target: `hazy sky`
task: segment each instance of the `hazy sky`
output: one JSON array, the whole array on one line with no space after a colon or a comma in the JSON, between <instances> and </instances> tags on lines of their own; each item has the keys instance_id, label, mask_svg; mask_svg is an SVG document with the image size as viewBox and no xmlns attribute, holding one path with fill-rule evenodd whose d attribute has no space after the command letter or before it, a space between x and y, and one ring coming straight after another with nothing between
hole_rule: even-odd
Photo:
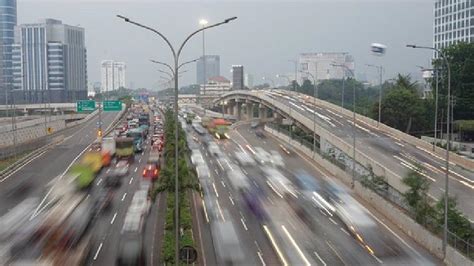
<instances>
[{"instance_id":1,"label":"hazy sky","mask_svg":"<svg viewBox=\"0 0 474 266\"><path fill-rule=\"evenodd\" d=\"M117 19L115 15L120 14L160 30L176 46L191 32L199 27L198 20L205 17L211 24L236 15L238 19L229 24L206 31L206 53L221 55L221 75L230 78L230 69L233 64L244 64L245 72L255 75L255 83L260 83L263 75L272 76L293 71L294 67L288 60L295 59L300 52L348 52L355 57L356 73L367 73L368 78L375 79L374 69L366 68L365 63L382 64L386 67L385 79L391 78L398 73L419 73L417 65L429 66L431 52L405 48L406 43L432 45L433 0L403 0L289 1L232 1L228 0L212 1L153 1L135 0L123 1L105 0L99 1L85 0L18 0L18 23L29 23L48 17L62 20L66 24L83 26L86 31L86 43L88 51L88 72L89 82L100 81L100 61L106 59L124 61L127 65L127 83L133 82L135 87L157 87L159 80L158 66L148 62L152 58L171 63L171 53L162 40L152 33ZM200 35L192 39L183 51L182 60L198 58L202 52L202 40ZM369 51L371 42L379 42L388 46L387 53L384 57L374 57ZM195 83L195 65L189 65L181 80L181 85ZM279 84L285 80L274 79Z\"/></svg>"}]
</instances>

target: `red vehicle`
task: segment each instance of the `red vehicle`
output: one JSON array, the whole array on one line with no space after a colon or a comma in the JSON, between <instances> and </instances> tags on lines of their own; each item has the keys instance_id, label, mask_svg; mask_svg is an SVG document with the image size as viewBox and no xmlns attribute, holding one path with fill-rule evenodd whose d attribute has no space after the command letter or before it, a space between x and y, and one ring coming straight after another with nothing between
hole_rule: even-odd
<instances>
[{"instance_id":1,"label":"red vehicle","mask_svg":"<svg viewBox=\"0 0 474 266\"><path fill-rule=\"evenodd\" d=\"M158 179L159 171L156 165L152 164L147 164L144 169L143 172L143 176L145 179L149 179L154 180Z\"/></svg>"}]
</instances>

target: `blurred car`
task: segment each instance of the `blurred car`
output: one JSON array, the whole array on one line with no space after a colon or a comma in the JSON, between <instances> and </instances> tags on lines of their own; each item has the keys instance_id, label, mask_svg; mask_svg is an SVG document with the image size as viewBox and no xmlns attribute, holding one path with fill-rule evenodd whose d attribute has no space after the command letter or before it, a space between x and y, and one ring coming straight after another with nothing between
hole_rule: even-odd
<instances>
[{"instance_id":1,"label":"blurred car","mask_svg":"<svg viewBox=\"0 0 474 266\"><path fill-rule=\"evenodd\" d=\"M273 150L271 151L270 152L271 156L271 160L274 165L280 167L284 167L285 165L284 161L282 157L278 151Z\"/></svg>"},{"instance_id":2,"label":"blurred car","mask_svg":"<svg viewBox=\"0 0 474 266\"><path fill-rule=\"evenodd\" d=\"M261 195L260 191L251 187L249 187L241 190L241 194L246 206L251 213L259 220L261 221L266 220L267 216L264 209L262 205L261 198L260 200Z\"/></svg>"},{"instance_id":3,"label":"blurred car","mask_svg":"<svg viewBox=\"0 0 474 266\"><path fill-rule=\"evenodd\" d=\"M263 131L263 130L259 128L258 127L255 131L256 136L260 138L265 138L266 136Z\"/></svg>"},{"instance_id":4,"label":"blurred car","mask_svg":"<svg viewBox=\"0 0 474 266\"><path fill-rule=\"evenodd\" d=\"M218 146L215 142L210 142L208 146L208 150L211 155L214 156L220 156L221 152Z\"/></svg>"},{"instance_id":5,"label":"blurred car","mask_svg":"<svg viewBox=\"0 0 474 266\"><path fill-rule=\"evenodd\" d=\"M263 148L259 147L255 147L254 152L255 150L255 157L257 162L261 164L264 164L273 163L272 160L271 155L266 151Z\"/></svg>"},{"instance_id":6,"label":"blurred car","mask_svg":"<svg viewBox=\"0 0 474 266\"><path fill-rule=\"evenodd\" d=\"M245 152L241 151L239 152L235 152L235 156L240 165L245 166L252 166L256 164L256 162L251 155Z\"/></svg>"},{"instance_id":7,"label":"blurred car","mask_svg":"<svg viewBox=\"0 0 474 266\"><path fill-rule=\"evenodd\" d=\"M204 163L204 159L199 149L194 149L193 151L192 149L191 160L192 164L195 166L199 165Z\"/></svg>"},{"instance_id":8,"label":"blurred car","mask_svg":"<svg viewBox=\"0 0 474 266\"><path fill-rule=\"evenodd\" d=\"M112 203L114 194L111 189L105 188L100 188L96 196L95 196L93 208L94 210L94 215L98 215L105 211L106 211L110 210Z\"/></svg>"},{"instance_id":9,"label":"blurred car","mask_svg":"<svg viewBox=\"0 0 474 266\"><path fill-rule=\"evenodd\" d=\"M197 177L200 179L206 179L210 178L210 171L208 167L205 163L204 163L196 165L196 169Z\"/></svg>"},{"instance_id":10,"label":"blurred car","mask_svg":"<svg viewBox=\"0 0 474 266\"><path fill-rule=\"evenodd\" d=\"M128 174L129 170L129 162L126 160L121 160L119 161L118 161L114 168L111 172L115 173L113 174L122 177L126 176Z\"/></svg>"},{"instance_id":11,"label":"blurred car","mask_svg":"<svg viewBox=\"0 0 474 266\"><path fill-rule=\"evenodd\" d=\"M292 196L296 198L298 198L296 190L292 182L285 176L279 171L272 167L266 166L262 168L262 169L267 179L267 183L272 190L280 197L283 198L287 196Z\"/></svg>"},{"instance_id":12,"label":"blurred car","mask_svg":"<svg viewBox=\"0 0 474 266\"><path fill-rule=\"evenodd\" d=\"M227 220L223 222L219 221L212 223L211 228L214 246L216 250L216 254L218 258L217 265L243 265L246 258L241 246L241 242L236 231L235 226L232 221L233 220ZM224 212L228 212L225 209Z\"/></svg>"},{"instance_id":13,"label":"blurred car","mask_svg":"<svg viewBox=\"0 0 474 266\"><path fill-rule=\"evenodd\" d=\"M121 176L114 173L116 172L113 171L107 174L106 174L105 178L104 185L109 188L116 188L121 186Z\"/></svg>"},{"instance_id":14,"label":"blurred car","mask_svg":"<svg viewBox=\"0 0 474 266\"><path fill-rule=\"evenodd\" d=\"M158 169L156 165L154 164L147 164L143 170L142 176L147 179L156 180L158 177Z\"/></svg>"},{"instance_id":15,"label":"blurred car","mask_svg":"<svg viewBox=\"0 0 474 266\"><path fill-rule=\"evenodd\" d=\"M142 190L137 190L134 194L132 200L132 201L129 207L128 212L138 213L140 215L145 217L149 214L151 206L151 201L148 196L148 191Z\"/></svg>"},{"instance_id":16,"label":"blurred car","mask_svg":"<svg viewBox=\"0 0 474 266\"><path fill-rule=\"evenodd\" d=\"M255 121L251 122L251 126L250 124L251 128L257 128L259 126L259 122L258 121Z\"/></svg>"},{"instance_id":17,"label":"blurred car","mask_svg":"<svg viewBox=\"0 0 474 266\"><path fill-rule=\"evenodd\" d=\"M121 235L117 252L116 265L122 266L126 266L133 265L142 266L146 265L146 259L142 237L140 233L126 233Z\"/></svg>"},{"instance_id":18,"label":"blurred car","mask_svg":"<svg viewBox=\"0 0 474 266\"><path fill-rule=\"evenodd\" d=\"M242 189L246 189L250 187L250 183L248 178L237 165L227 170L227 174L230 182L234 189L238 191Z\"/></svg>"}]
</instances>

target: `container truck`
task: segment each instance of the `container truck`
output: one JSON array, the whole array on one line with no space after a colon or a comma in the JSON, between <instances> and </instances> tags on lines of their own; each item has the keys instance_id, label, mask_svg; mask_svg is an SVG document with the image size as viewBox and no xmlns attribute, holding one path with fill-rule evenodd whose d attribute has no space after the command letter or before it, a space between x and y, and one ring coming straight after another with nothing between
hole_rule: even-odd
<instances>
[{"instance_id":1,"label":"container truck","mask_svg":"<svg viewBox=\"0 0 474 266\"><path fill-rule=\"evenodd\" d=\"M136 152L140 152L143 150L144 136L144 130L141 128L136 128L128 130L127 135L127 137L129 137L133 138L134 150Z\"/></svg>"}]
</instances>

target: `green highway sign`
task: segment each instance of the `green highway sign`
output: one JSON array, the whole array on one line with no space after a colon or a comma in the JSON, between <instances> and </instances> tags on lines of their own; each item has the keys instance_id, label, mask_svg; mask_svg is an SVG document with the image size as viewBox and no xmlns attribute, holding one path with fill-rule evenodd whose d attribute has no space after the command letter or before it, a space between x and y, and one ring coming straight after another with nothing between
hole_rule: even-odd
<instances>
[{"instance_id":1,"label":"green highway sign","mask_svg":"<svg viewBox=\"0 0 474 266\"><path fill-rule=\"evenodd\" d=\"M95 101L91 100L81 100L76 102L76 111L79 112L85 112L94 111L96 107L96 105Z\"/></svg>"},{"instance_id":2,"label":"green highway sign","mask_svg":"<svg viewBox=\"0 0 474 266\"><path fill-rule=\"evenodd\" d=\"M122 109L122 102L120 101L103 101L103 111L121 111Z\"/></svg>"}]
</instances>

